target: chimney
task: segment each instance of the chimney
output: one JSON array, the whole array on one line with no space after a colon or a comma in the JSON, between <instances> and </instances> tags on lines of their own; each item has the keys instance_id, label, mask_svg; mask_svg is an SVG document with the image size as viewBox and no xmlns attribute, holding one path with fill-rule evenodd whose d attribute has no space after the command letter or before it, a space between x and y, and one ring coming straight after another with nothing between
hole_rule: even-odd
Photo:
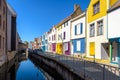
<instances>
[{"instance_id":1,"label":"chimney","mask_svg":"<svg viewBox=\"0 0 120 80\"><path fill-rule=\"evenodd\" d=\"M80 7L78 4L74 4L74 11L76 11L76 9Z\"/></svg>"}]
</instances>

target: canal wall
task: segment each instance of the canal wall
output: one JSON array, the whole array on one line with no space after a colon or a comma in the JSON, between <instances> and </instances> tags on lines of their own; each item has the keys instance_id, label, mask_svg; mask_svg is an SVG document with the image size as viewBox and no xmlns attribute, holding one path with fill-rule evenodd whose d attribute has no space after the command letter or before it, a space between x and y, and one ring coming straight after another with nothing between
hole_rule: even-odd
<instances>
[{"instance_id":1,"label":"canal wall","mask_svg":"<svg viewBox=\"0 0 120 80\"><path fill-rule=\"evenodd\" d=\"M59 75L60 76L64 79L60 79L63 80L93 80L89 77L87 78L86 76L86 79L84 79L84 74L79 72L79 73L75 71L66 65L54 59L44 55L41 54L37 55L39 54L35 54L29 53L29 57L31 58L36 62L41 65L45 64L47 66L52 70L51 72L56 71ZM55 72L53 73L56 74Z\"/></svg>"}]
</instances>

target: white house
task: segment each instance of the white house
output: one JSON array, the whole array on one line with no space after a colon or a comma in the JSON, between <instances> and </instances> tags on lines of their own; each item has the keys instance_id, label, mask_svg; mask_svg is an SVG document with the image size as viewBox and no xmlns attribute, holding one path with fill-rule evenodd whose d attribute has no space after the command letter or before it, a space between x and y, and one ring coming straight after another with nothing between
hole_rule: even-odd
<instances>
[{"instance_id":1,"label":"white house","mask_svg":"<svg viewBox=\"0 0 120 80\"><path fill-rule=\"evenodd\" d=\"M77 55L75 54L80 55L85 53L86 44L86 42L85 38L86 40L85 36L86 38L85 32L86 34L85 30L86 32L86 13L84 12L82 13L78 16L72 19L71 22L71 54L73 55Z\"/></svg>"},{"instance_id":2,"label":"white house","mask_svg":"<svg viewBox=\"0 0 120 80\"><path fill-rule=\"evenodd\" d=\"M116 63L118 63L118 59L120 59L120 28L119 30L120 24L120 0L114 4L108 11L108 37L110 44L109 48L110 50L109 49L110 57L110 61Z\"/></svg>"},{"instance_id":3,"label":"white house","mask_svg":"<svg viewBox=\"0 0 120 80\"><path fill-rule=\"evenodd\" d=\"M51 30L51 34L52 42L52 52L55 53L56 51L56 26L53 26Z\"/></svg>"},{"instance_id":4,"label":"white house","mask_svg":"<svg viewBox=\"0 0 120 80\"><path fill-rule=\"evenodd\" d=\"M50 31L49 31L47 36L48 38L47 42L48 40L48 52L52 52L52 32L50 28Z\"/></svg>"}]
</instances>

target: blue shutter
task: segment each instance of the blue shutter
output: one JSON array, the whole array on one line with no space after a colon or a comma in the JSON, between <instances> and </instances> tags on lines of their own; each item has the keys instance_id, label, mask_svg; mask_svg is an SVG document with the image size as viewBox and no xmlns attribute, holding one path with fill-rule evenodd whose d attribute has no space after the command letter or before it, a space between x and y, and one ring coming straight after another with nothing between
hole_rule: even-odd
<instances>
[{"instance_id":1,"label":"blue shutter","mask_svg":"<svg viewBox=\"0 0 120 80\"><path fill-rule=\"evenodd\" d=\"M77 35L77 25L75 25L75 35Z\"/></svg>"},{"instance_id":2,"label":"blue shutter","mask_svg":"<svg viewBox=\"0 0 120 80\"><path fill-rule=\"evenodd\" d=\"M83 23L80 23L80 34L84 33L83 32Z\"/></svg>"},{"instance_id":3,"label":"blue shutter","mask_svg":"<svg viewBox=\"0 0 120 80\"><path fill-rule=\"evenodd\" d=\"M81 52L82 54L85 53L85 45L86 47L85 42L85 38L84 38L82 39L81 40Z\"/></svg>"},{"instance_id":4,"label":"blue shutter","mask_svg":"<svg viewBox=\"0 0 120 80\"><path fill-rule=\"evenodd\" d=\"M73 47L75 53L76 51L76 40L73 40Z\"/></svg>"}]
</instances>

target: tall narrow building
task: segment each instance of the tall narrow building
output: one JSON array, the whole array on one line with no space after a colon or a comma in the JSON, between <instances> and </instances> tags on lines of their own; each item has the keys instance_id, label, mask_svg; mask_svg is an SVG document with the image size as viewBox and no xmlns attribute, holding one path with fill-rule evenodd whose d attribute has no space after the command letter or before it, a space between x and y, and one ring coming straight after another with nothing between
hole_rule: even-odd
<instances>
[{"instance_id":1,"label":"tall narrow building","mask_svg":"<svg viewBox=\"0 0 120 80\"><path fill-rule=\"evenodd\" d=\"M110 5L110 9L108 11L108 37L109 41L110 45L109 43L109 48L110 62L114 63L118 63L120 59L120 30L119 29L120 25L120 21L119 23L120 19L120 14L119 16L120 12L120 0L111 0Z\"/></svg>"},{"instance_id":2,"label":"tall narrow building","mask_svg":"<svg viewBox=\"0 0 120 80\"><path fill-rule=\"evenodd\" d=\"M17 15L13 8L7 3L7 50L8 60L10 60L14 57L17 52L17 45L18 43L17 38L18 34L17 36L18 32L17 34L16 23L16 19Z\"/></svg>"},{"instance_id":3,"label":"tall narrow building","mask_svg":"<svg viewBox=\"0 0 120 80\"><path fill-rule=\"evenodd\" d=\"M91 57L92 58L94 57L98 59L109 59L109 45L107 37L107 25L108 27L107 22L107 11L109 7L108 4L109 6L109 0L91 0L87 10L87 48L86 46L87 52L87 57Z\"/></svg>"},{"instance_id":4,"label":"tall narrow building","mask_svg":"<svg viewBox=\"0 0 120 80\"><path fill-rule=\"evenodd\" d=\"M7 12L7 8L6 1L4 0L0 0L0 64L4 63L7 59L7 55L6 57L7 52L6 47L7 47L6 44L7 46L6 42L7 40L5 39L7 39L6 37L7 33L6 35L7 31L7 28L6 30L7 26L7 21L6 23L7 19L6 21L7 17L6 19Z\"/></svg>"}]
</instances>

